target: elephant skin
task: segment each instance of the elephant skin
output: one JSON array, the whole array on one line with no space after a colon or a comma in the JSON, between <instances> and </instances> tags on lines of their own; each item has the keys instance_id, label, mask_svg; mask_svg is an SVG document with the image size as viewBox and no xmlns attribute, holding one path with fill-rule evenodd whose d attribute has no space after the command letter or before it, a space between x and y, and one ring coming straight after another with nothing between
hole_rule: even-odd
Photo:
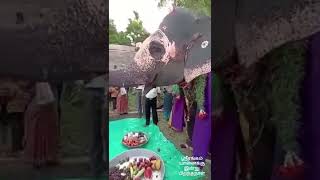
<instances>
[{"instance_id":1,"label":"elephant skin","mask_svg":"<svg viewBox=\"0 0 320 180\"><path fill-rule=\"evenodd\" d=\"M107 1L103 0L71 0L67 1L63 0L51 1L29 0L25 1L11 0L0 1L0 18L2 23L0 25L0 54L1 58L0 75L5 76L38 80L44 79L53 80L68 80L85 79L93 73L104 74L106 71L106 63L107 21Z\"/></svg>"},{"instance_id":2,"label":"elephant skin","mask_svg":"<svg viewBox=\"0 0 320 180\"><path fill-rule=\"evenodd\" d=\"M148 37L141 45L131 63L127 65L125 69L117 70L109 72L109 84L115 86L135 86L141 84L151 84L159 86L164 86L178 83L184 81L189 82L198 76L211 72L211 18L204 16L196 16L186 9L182 8L174 8L163 20L160 24L159 29Z\"/></svg>"},{"instance_id":3,"label":"elephant skin","mask_svg":"<svg viewBox=\"0 0 320 180\"><path fill-rule=\"evenodd\" d=\"M215 24L213 31L215 35L213 39L216 45L214 52L214 58L216 62L220 62L216 66L220 65L230 58L236 49L239 60L241 65L248 67L261 59L265 55L272 50L288 42L294 41L306 38L320 30L320 0L279 0L275 1L247 0L234 0L230 1L218 0L213 2L213 15ZM218 68L214 66L213 68Z\"/></svg>"}]
</instances>

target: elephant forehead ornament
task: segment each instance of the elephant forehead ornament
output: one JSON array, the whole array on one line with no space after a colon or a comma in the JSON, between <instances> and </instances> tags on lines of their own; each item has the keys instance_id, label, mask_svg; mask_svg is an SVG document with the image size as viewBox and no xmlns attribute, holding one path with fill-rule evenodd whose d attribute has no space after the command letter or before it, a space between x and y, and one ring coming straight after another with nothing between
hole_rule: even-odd
<instances>
[{"instance_id":1,"label":"elephant forehead ornament","mask_svg":"<svg viewBox=\"0 0 320 180\"><path fill-rule=\"evenodd\" d=\"M157 63L162 63L163 66L167 65L170 61L175 61L182 64L184 67L184 81L189 82L201 75L211 72L211 18L205 16L197 17L189 11L183 8L174 8L164 19L160 25L158 30L146 39L140 47L134 58L135 62L141 71L149 71L153 68L155 69Z\"/></svg>"}]
</instances>

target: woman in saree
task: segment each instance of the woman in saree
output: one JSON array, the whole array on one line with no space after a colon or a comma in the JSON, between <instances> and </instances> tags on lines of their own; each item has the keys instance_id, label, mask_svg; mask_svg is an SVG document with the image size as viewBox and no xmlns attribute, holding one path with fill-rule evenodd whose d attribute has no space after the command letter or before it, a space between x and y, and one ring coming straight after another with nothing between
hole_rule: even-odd
<instances>
[{"instance_id":1,"label":"woman in saree","mask_svg":"<svg viewBox=\"0 0 320 180\"><path fill-rule=\"evenodd\" d=\"M173 85L172 90L173 90L174 98L174 103L172 111L171 120L171 128L178 132L182 132L185 125L185 116L186 104L184 96L184 94L181 87L178 85Z\"/></svg>"},{"instance_id":2,"label":"woman in saree","mask_svg":"<svg viewBox=\"0 0 320 180\"><path fill-rule=\"evenodd\" d=\"M202 162L207 158L211 149L210 147L212 142L211 135L212 112L211 105L212 105L211 100L211 73L208 74L200 76L195 79L196 93L196 97L195 97L198 105L197 114L195 119L192 138L193 156L201 158L199 161Z\"/></svg>"},{"instance_id":3,"label":"woman in saree","mask_svg":"<svg viewBox=\"0 0 320 180\"><path fill-rule=\"evenodd\" d=\"M58 150L58 112L54 96L49 83L42 82L36 84L35 90L35 94L25 113L25 154L27 161L32 163L35 168L39 168L45 165L56 165L58 162L57 154Z\"/></svg>"},{"instance_id":4,"label":"woman in saree","mask_svg":"<svg viewBox=\"0 0 320 180\"><path fill-rule=\"evenodd\" d=\"M164 113L163 111L164 120L169 121L170 115L171 114L173 97L171 87L169 86L165 88L164 89L164 105L163 109Z\"/></svg>"},{"instance_id":5,"label":"woman in saree","mask_svg":"<svg viewBox=\"0 0 320 180\"><path fill-rule=\"evenodd\" d=\"M117 97L117 112L121 115L127 114L128 112L128 99L127 92L126 88L122 87L120 88L120 92Z\"/></svg>"}]
</instances>

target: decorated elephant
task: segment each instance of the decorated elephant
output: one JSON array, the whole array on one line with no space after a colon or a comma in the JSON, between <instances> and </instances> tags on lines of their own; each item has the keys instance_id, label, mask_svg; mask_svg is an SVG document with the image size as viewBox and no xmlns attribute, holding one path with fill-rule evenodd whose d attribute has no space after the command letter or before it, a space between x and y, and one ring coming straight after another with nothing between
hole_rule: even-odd
<instances>
[{"instance_id":1,"label":"decorated elephant","mask_svg":"<svg viewBox=\"0 0 320 180\"><path fill-rule=\"evenodd\" d=\"M147 86L164 86L168 85L179 84L185 88L192 84L196 90L195 99L198 105L197 116L195 121L192 140L194 148L194 156L206 158L210 149L211 135L211 72L211 18L206 16L198 16L183 8L175 7L163 20L160 24L159 29L148 37L140 46L132 61L124 65L127 68L115 69L109 66L109 85L114 86L135 86L143 84ZM117 61L117 59L110 59L111 63L115 64L111 61Z\"/></svg>"},{"instance_id":2,"label":"decorated elephant","mask_svg":"<svg viewBox=\"0 0 320 180\"><path fill-rule=\"evenodd\" d=\"M115 86L135 86L141 84L148 84L152 83L159 86L171 85L184 81L189 82L201 75L211 72L211 18L204 16L196 16L187 10L182 8L174 8L162 21L157 31L149 36L141 45L133 60L126 65L127 68L119 70L114 70L109 68L109 84ZM117 61L117 59L110 59L110 61Z\"/></svg>"},{"instance_id":3,"label":"decorated elephant","mask_svg":"<svg viewBox=\"0 0 320 180\"><path fill-rule=\"evenodd\" d=\"M93 73L102 74L106 73L107 30L107 2L103 0L73 0L69 1L59 0L52 2L47 0L43 1L32 0L27 2L9 1L0 1L0 15L1 19L0 30L0 53L1 59L0 76L12 77L36 80L67 80L90 79Z\"/></svg>"},{"instance_id":4,"label":"decorated elephant","mask_svg":"<svg viewBox=\"0 0 320 180\"><path fill-rule=\"evenodd\" d=\"M229 87L233 92L239 111L245 115L250 127L250 138L248 151L252 161L252 169L251 173L252 179L266 180L301 179L318 179L319 163L319 149L315 139L320 136L315 127L316 119L319 115L315 109L320 103L319 97L316 93L319 88L315 77L319 75L319 53L320 11L320 2L315 0L294 0L266 1L242 0L230 2L224 1L214 1L213 17L214 25L213 29L215 46L213 55L215 62L213 69Z\"/></svg>"}]
</instances>

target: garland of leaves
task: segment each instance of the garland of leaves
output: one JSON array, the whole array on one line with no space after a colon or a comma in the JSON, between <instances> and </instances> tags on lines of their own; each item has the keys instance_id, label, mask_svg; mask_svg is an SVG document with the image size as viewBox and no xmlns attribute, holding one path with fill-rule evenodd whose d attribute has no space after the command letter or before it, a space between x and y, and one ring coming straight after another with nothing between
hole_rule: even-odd
<instances>
[{"instance_id":1,"label":"garland of leaves","mask_svg":"<svg viewBox=\"0 0 320 180\"><path fill-rule=\"evenodd\" d=\"M258 79L251 84L250 87L240 87L236 89L233 89L241 112L245 112L250 124L250 130L255 138L260 139L259 135L263 131L264 127L270 129L272 126L276 128L278 142L281 144L283 150L296 152L299 150L296 138L299 125L298 120L301 118L300 109L301 102L299 93L301 88L305 73L306 50L304 41L298 41L300 42L291 43L275 50L261 60L260 65L257 65L255 74L251 75L253 77L258 75ZM254 147L256 141L252 141Z\"/></svg>"},{"instance_id":2,"label":"garland of leaves","mask_svg":"<svg viewBox=\"0 0 320 180\"><path fill-rule=\"evenodd\" d=\"M272 84L271 97L271 101L272 115L271 119L275 126L277 130L277 137L279 141L282 145L283 150L288 151L298 151L298 144L296 139L297 131L299 127L298 121L301 117L300 109L301 109L300 91L305 74L305 63L306 51L305 47L299 43L286 47L282 48L278 51L271 55L272 65L271 69L273 70L270 79Z\"/></svg>"},{"instance_id":3,"label":"garland of leaves","mask_svg":"<svg viewBox=\"0 0 320 180\"><path fill-rule=\"evenodd\" d=\"M180 95L180 90L179 85L175 84L172 86L172 90L173 94L178 95Z\"/></svg>"},{"instance_id":4,"label":"garland of leaves","mask_svg":"<svg viewBox=\"0 0 320 180\"><path fill-rule=\"evenodd\" d=\"M206 75L202 75L198 77L197 77L195 81L196 91L196 101L199 107L199 109L205 110L204 109L204 102L205 94L204 96L205 91Z\"/></svg>"}]
</instances>

